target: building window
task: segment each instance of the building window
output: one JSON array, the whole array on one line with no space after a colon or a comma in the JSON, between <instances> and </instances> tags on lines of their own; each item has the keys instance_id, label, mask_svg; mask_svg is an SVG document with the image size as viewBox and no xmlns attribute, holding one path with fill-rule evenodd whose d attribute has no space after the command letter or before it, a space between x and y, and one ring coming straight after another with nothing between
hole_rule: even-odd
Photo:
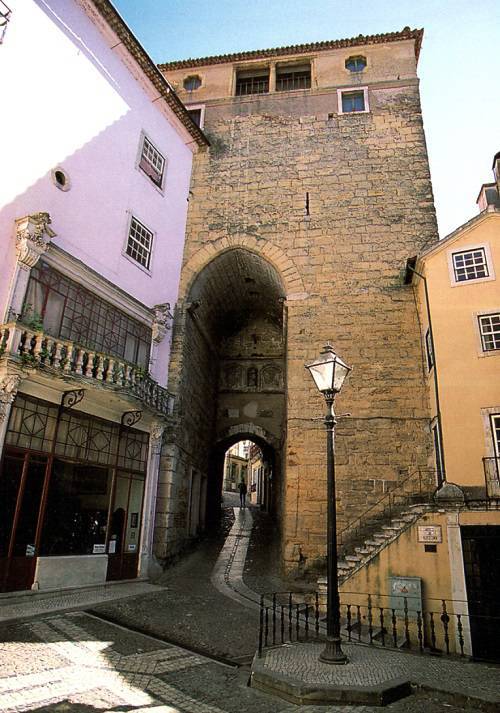
<instances>
[{"instance_id":1,"label":"building window","mask_svg":"<svg viewBox=\"0 0 500 713\"><path fill-rule=\"evenodd\" d=\"M478 318L481 337L482 347L483 351L491 351L500 349L500 313L492 313L494 314L483 315Z\"/></svg>"},{"instance_id":2,"label":"building window","mask_svg":"<svg viewBox=\"0 0 500 713\"><path fill-rule=\"evenodd\" d=\"M203 129L203 125L205 122L205 105L199 105L197 106L190 106L186 107L187 112L196 125Z\"/></svg>"},{"instance_id":3,"label":"building window","mask_svg":"<svg viewBox=\"0 0 500 713\"><path fill-rule=\"evenodd\" d=\"M158 187L162 187L165 165L165 159L161 153L156 148L146 136L144 136L139 164L139 165L142 170Z\"/></svg>"},{"instance_id":4,"label":"building window","mask_svg":"<svg viewBox=\"0 0 500 713\"><path fill-rule=\"evenodd\" d=\"M360 72L364 70L367 64L365 57L361 56L352 56L347 59L345 63L346 69L354 73Z\"/></svg>"},{"instance_id":5,"label":"building window","mask_svg":"<svg viewBox=\"0 0 500 713\"><path fill-rule=\"evenodd\" d=\"M435 454L435 459L437 475L437 480L440 484L443 480L443 475L444 471L443 462L442 446L440 430L437 421L432 427L432 431L434 444Z\"/></svg>"},{"instance_id":6,"label":"building window","mask_svg":"<svg viewBox=\"0 0 500 713\"><path fill-rule=\"evenodd\" d=\"M265 93L269 92L269 68L263 68L244 71L238 71L236 75L236 96L241 96Z\"/></svg>"},{"instance_id":7,"label":"building window","mask_svg":"<svg viewBox=\"0 0 500 713\"><path fill-rule=\"evenodd\" d=\"M363 91L352 91L348 92L342 92L342 113L365 112L365 99Z\"/></svg>"},{"instance_id":8,"label":"building window","mask_svg":"<svg viewBox=\"0 0 500 713\"><path fill-rule=\"evenodd\" d=\"M153 240L153 233L132 215L127 243L126 254L142 266L149 270Z\"/></svg>"},{"instance_id":9,"label":"building window","mask_svg":"<svg viewBox=\"0 0 500 713\"><path fill-rule=\"evenodd\" d=\"M201 86L202 82L201 78L197 75L193 75L185 78L183 82L184 89L187 91L195 91Z\"/></svg>"},{"instance_id":10,"label":"building window","mask_svg":"<svg viewBox=\"0 0 500 713\"><path fill-rule=\"evenodd\" d=\"M490 416L491 422L491 428L493 439L495 457L498 458L500 457L500 414L493 414Z\"/></svg>"},{"instance_id":11,"label":"building window","mask_svg":"<svg viewBox=\"0 0 500 713\"><path fill-rule=\"evenodd\" d=\"M148 365L151 340L151 329L126 314L101 298L40 261L36 266L32 268L21 319L26 324L40 322L44 332L54 337L69 340L93 350L117 356L144 367Z\"/></svg>"},{"instance_id":12,"label":"building window","mask_svg":"<svg viewBox=\"0 0 500 713\"><path fill-rule=\"evenodd\" d=\"M368 87L354 87L347 89L341 89L337 90L338 106L338 110L339 114L350 113L369 113L369 108Z\"/></svg>"},{"instance_id":13,"label":"building window","mask_svg":"<svg viewBox=\"0 0 500 713\"><path fill-rule=\"evenodd\" d=\"M452 254L455 282L461 282L489 277L488 265L487 264L485 249L481 247L476 249Z\"/></svg>"},{"instance_id":14,"label":"building window","mask_svg":"<svg viewBox=\"0 0 500 713\"><path fill-rule=\"evenodd\" d=\"M434 360L434 355L431 336L430 329L427 329L425 336L426 353L428 370L430 371L434 365L435 361Z\"/></svg>"},{"instance_id":15,"label":"building window","mask_svg":"<svg viewBox=\"0 0 500 713\"><path fill-rule=\"evenodd\" d=\"M307 89L311 87L311 67L309 63L302 65L277 65L276 70L276 91L288 91L302 89Z\"/></svg>"}]
</instances>

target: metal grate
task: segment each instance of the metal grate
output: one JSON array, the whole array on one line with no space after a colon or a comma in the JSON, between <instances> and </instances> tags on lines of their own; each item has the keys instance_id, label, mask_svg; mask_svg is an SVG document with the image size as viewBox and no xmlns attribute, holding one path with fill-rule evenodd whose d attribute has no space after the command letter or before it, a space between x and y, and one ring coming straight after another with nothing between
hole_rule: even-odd
<instances>
[{"instance_id":1,"label":"metal grate","mask_svg":"<svg viewBox=\"0 0 500 713\"><path fill-rule=\"evenodd\" d=\"M70 340L96 351L121 357L128 361L146 367L148 363L151 340L151 330L145 325L133 319L90 291L59 273L41 261L32 269L21 320L27 324L34 318L41 319L44 331L51 336Z\"/></svg>"},{"instance_id":2,"label":"metal grate","mask_svg":"<svg viewBox=\"0 0 500 713\"><path fill-rule=\"evenodd\" d=\"M127 254L146 269L149 269L153 239L153 233L149 230L139 221L134 217L132 217L130 227L127 246Z\"/></svg>"}]
</instances>

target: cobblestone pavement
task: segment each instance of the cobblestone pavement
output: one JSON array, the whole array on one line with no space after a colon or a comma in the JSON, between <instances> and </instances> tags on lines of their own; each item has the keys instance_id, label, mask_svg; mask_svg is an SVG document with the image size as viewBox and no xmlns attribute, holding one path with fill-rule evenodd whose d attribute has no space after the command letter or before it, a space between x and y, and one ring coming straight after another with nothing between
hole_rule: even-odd
<instances>
[{"instance_id":1,"label":"cobblestone pavement","mask_svg":"<svg viewBox=\"0 0 500 713\"><path fill-rule=\"evenodd\" d=\"M330 706L296 706L246 687L246 674L237 669L100 620L83 612L72 612L48 615L32 620L0 625L0 634L4 643L0 645L0 710L6 713L33 711L40 713L94 713L98 711L148 713L296 713L373 713L381 710L372 707ZM419 693L385 708L390 713L464 713L467 709L452 704L438 695Z\"/></svg>"},{"instance_id":2,"label":"cobblestone pavement","mask_svg":"<svg viewBox=\"0 0 500 713\"><path fill-rule=\"evenodd\" d=\"M270 526L263 515L255 510L241 514L229 497L222 529L218 535L205 541L193 552L163 574L157 587L144 594L102 603L94 608L98 614L168 641L143 635L83 612L52 613L0 625L0 684L0 711L23 711L89 713L99 711L150 711L154 713L286 713L297 711L303 713L375 713L376 708L341 706L296 706L247 687L248 667L229 666L202 656L199 652L246 664L255 651L259 612L252 601L242 607L242 600L251 589L268 591L287 588L273 573L276 569L273 550L269 545ZM440 678L456 681L457 692L491 693L491 682L498 679L499 669L455 662L456 670L439 668L440 661L398 654L406 658L412 670L425 670L428 674L420 676L419 683L433 687ZM444 697L443 693L421 691L386 708L389 713L463 713L478 710L473 706L465 707L464 695ZM172 644L181 642L191 652ZM249 529L254 524L249 544ZM45 605L51 611L49 600Z\"/></svg>"}]
</instances>

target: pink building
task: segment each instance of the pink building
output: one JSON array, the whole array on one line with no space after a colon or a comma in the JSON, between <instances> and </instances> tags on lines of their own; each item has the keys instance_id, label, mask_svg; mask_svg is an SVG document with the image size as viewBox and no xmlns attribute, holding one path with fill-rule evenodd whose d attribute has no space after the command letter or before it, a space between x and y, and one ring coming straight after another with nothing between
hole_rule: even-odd
<instances>
[{"instance_id":1,"label":"pink building","mask_svg":"<svg viewBox=\"0 0 500 713\"><path fill-rule=\"evenodd\" d=\"M167 387L171 311L176 301L181 264L193 153L208 142L159 71L107 0L21 0L12 6L0 46L3 151L0 181L0 448L0 590L41 589L77 586L146 575L151 562L153 524L161 439L173 406Z\"/></svg>"}]
</instances>

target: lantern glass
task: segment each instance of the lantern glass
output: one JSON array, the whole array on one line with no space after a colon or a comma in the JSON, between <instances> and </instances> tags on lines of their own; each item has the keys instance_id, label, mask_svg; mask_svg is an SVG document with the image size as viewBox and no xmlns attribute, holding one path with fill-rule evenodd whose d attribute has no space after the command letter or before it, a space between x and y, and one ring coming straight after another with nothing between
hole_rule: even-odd
<instances>
[{"instance_id":1,"label":"lantern glass","mask_svg":"<svg viewBox=\"0 0 500 713\"><path fill-rule=\"evenodd\" d=\"M316 361L306 365L306 367L310 372L317 387L320 392L332 391L336 393L340 391L347 376L351 369L338 357L331 346L327 344L320 356Z\"/></svg>"}]
</instances>

